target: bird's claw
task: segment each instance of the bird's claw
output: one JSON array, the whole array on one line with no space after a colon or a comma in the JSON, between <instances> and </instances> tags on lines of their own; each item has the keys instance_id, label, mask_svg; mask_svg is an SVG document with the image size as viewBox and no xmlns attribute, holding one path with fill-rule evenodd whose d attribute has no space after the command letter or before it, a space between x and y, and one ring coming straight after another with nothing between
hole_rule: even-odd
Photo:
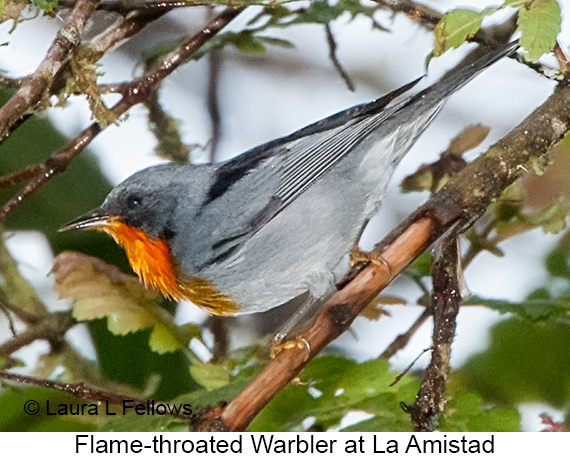
<instances>
[{"instance_id":1,"label":"bird's claw","mask_svg":"<svg viewBox=\"0 0 570 457\"><path fill-rule=\"evenodd\" d=\"M304 337L298 337L293 340L283 340L283 338L274 338L271 345L270 352L271 358L274 359L278 354L284 350L295 349L304 349L306 353L305 361L310 357L311 353L311 348L309 343Z\"/></svg>"},{"instance_id":2,"label":"bird's claw","mask_svg":"<svg viewBox=\"0 0 570 457\"><path fill-rule=\"evenodd\" d=\"M380 253L374 251L366 252L361 250L356 246L350 251L349 258L349 263L351 268L358 263L363 262L369 262L373 263L378 266L382 266L386 268L390 279L394 276L391 268L387 261L384 259Z\"/></svg>"}]
</instances>

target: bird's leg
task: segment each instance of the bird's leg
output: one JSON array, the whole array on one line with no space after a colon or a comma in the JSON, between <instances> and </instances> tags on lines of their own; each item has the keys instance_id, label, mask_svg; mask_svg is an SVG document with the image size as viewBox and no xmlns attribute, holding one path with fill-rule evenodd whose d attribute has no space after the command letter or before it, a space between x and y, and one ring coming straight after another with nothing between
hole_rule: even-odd
<instances>
[{"instance_id":1,"label":"bird's leg","mask_svg":"<svg viewBox=\"0 0 570 457\"><path fill-rule=\"evenodd\" d=\"M362 262L371 262L379 266L382 266L386 268L391 279L393 275L392 270L390 266L386 260L382 257L380 253L372 251L368 252L363 251L358 247L358 243L364 231L370 220L371 219L366 219L361 229L354 245L349 254L349 263L350 267Z\"/></svg>"},{"instance_id":2,"label":"bird's leg","mask_svg":"<svg viewBox=\"0 0 570 457\"><path fill-rule=\"evenodd\" d=\"M307 316L316 308L320 306L331 294L328 294L324 297L318 298L318 299L311 295L303 303L300 307L296 309L292 316L287 319L274 335L271 341L271 357L273 358L283 350L296 348L305 349L307 358L310 356L311 350L309 343L303 337L298 337L292 340L286 340L286 338L293 329Z\"/></svg>"}]
</instances>

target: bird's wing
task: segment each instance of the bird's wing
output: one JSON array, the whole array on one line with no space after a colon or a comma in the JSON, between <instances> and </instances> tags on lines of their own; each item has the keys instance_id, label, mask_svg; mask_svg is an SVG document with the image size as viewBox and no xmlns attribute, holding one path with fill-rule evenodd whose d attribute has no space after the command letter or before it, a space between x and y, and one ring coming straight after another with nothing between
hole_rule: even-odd
<instances>
[{"instance_id":1,"label":"bird's wing","mask_svg":"<svg viewBox=\"0 0 570 457\"><path fill-rule=\"evenodd\" d=\"M417 80L373 102L351 108L309 126L286 137L267 143L245 153L219 167L204 205L203 216L209 225L215 217L218 222L207 234L211 244L209 253L196 268L201 268L225 260L256 232L282 211L353 149L361 141L397 110L399 105L384 109L392 100L416 84ZM214 213L214 207L225 207L225 217L217 219Z\"/></svg>"},{"instance_id":2,"label":"bird's wing","mask_svg":"<svg viewBox=\"0 0 570 457\"><path fill-rule=\"evenodd\" d=\"M350 108L306 127L292 134L257 147L219 166L205 202L205 207L218 198L244 207L243 214L234 221L233 229L228 226L214 244L216 253L209 261L214 262L227 257L246 240L289 205L302 193L326 173L371 133L386 121L397 121L396 116L403 122L412 122L416 119L422 119L426 113L436 113L438 109L451 94L463 86L484 69L501 58L514 52L517 47L516 43L511 43L496 51L492 51L473 63L434 84L418 94L388 106L396 98L417 84L421 78L411 82L375 101ZM237 187L246 183L248 195L244 198L243 188L237 191ZM430 116L421 129L426 127L434 116Z\"/></svg>"},{"instance_id":3,"label":"bird's wing","mask_svg":"<svg viewBox=\"0 0 570 457\"><path fill-rule=\"evenodd\" d=\"M375 113L379 125L383 118L388 117L395 108L382 112L388 104L417 84L423 78L419 78L372 102L355 106L312 124L289 135L269 142L247 151L221 165L217 172L215 181L210 189L206 204L222 196L245 176L254 174L263 163L269 159L279 158L281 161L280 168L286 177L296 176L299 188L303 190L342 158L345 154L351 150L350 145L361 140L364 136L358 137L355 125ZM329 165L318 174L314 174L315 169L307 167L297 168L294 166L302 163L308 165L315 164L311 159L312 154L318 155L319 159L325 159ZM350 142L345 147L337 148L343 139ZM343 137L336 140L335 136L340 133Z\"/></svg>"}]
</instances>

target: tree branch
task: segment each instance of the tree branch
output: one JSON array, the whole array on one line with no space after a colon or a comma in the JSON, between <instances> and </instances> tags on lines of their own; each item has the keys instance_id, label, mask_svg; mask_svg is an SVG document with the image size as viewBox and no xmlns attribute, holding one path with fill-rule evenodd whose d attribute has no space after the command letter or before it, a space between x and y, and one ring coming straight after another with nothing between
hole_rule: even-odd
<instances>
[{"instance_id":1,"label":"tree branch","mask_svg":"<svg viewBox=\"0 0 570 457\"><path fill-rule=\"evenodd\" d=\"M183 0L126 0L116 0L112 1L102 1L96 9L124 14L134 11L151 11L170 10L176 8L203 6L211 5L211 2L195 2ZM77 2L77 0L58 0L58 6L65 7L73 7Z\"/></svg>"},{"instance_id":2,"label":"tree branch","mask_svg":"<svg viewBox=\"0 0 570 457\"><path fill-rule=\"evenodd\" d=\"M246 7L240 7L236 8L228 7L205 25L200 31L182 43L173 51L169 53L137 79L125 85L122 98L110 109L118 118L134 105L144 102L162 81L165 78L191 57L202 45L211 39ZM32 180L0 208L0 224L4 222L7 215L16 208L27 197L41 187L55 175L63 172L71 162L103 129L99 124L93 123L64 146L55 152L44 162L30 166L24 170L7 176L0 179L0 187L5 186L7 182L15 182L23 176L33 175Z\"/></svg>"},{"instance_id":3,"label":"tree branch","mask_svg":"<svg viewBox=\"0 0 570 457\"><path fill-rule=\"evenodd\" d=\"M49 340L61 339L69 329L75 325L76 321L72 316L71 311L58 312L44 316L39 322L31 326L25 331L14 336L14 337L0 345L0 357L5 357L10 355L23 347L28 345L37 340Z\"/></svg>"},{"instance_id":4,"label":"tree branch","mask_svg":"<svg viewBox=\"0 0 570 457\"><path fill-rule=\"evenodd\" d=\"M443 413L445 405L445 394L450 368L451 345L455 334L456 320L459 310L459 305L462 298L460 292L460 274L458 244L458 239L452 229L451 234L445 236L436 243L432 272L433 284L432 307L434 319L434 324L432 340L432 356L423 378L416 403L410 407L414 431L433 431L437 426L439 416Z\"/></svg>"},{"instance_id":5,"label":"tree branch","mask_svg":"<svg viewBox=\"0 0 570 457\"><path fill-rule=\"evenodd\" d=\"M75 383L69 383L59 382L42 379L0 371L0 380L13 382L43 388L55 390L67 393L79 399L101 402L117 405L123 405L128 401L131 406L143 405L146 410L152 411L155 410L160 406L168 406L168 403L151 401L144 399L139 399L125 395L121 395L88 386L81 382ZM190 417L182 413L173 414L171 416L186 420ZM177 408L166 408L167 411L177 410Z\"/></svg>"},{"instance_id":6,"label":"tree branch","mask_svg":"<svg viewBox=\"0 0 570 457\"><path fill-rule=\"evenodd\" d=\"M32 75L22 80L18 89L8 101L0 109L0 140L7 135L18 120L40 103L45 92L51 85L55 77L62 68L74 48L78 46L86 21L96 8L99 2L98 0L79 0L71 13L66 19L63 26L56 36L47 52L46 56Z\"/></svg>"}]
</instances>

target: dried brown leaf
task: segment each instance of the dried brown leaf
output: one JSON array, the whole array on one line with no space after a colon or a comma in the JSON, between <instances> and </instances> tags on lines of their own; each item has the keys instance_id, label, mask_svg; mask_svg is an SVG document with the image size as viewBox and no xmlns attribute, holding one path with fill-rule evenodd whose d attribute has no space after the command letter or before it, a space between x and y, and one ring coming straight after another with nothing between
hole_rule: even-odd
<instances>
[{"instance_id":1,"label":"dried brown leaf","mask_svg":"<svg viewBox=\"0 0 570 457\"><path fill-rule=\"evenodd\" d=\"M90 320L107 317L109 330L116 334L125 334L153 326L157 323L157 317L150 307L159 297L158 293L145 289L135 277L127 275L119 271L115 266L109 265L99 259L75 252L64 252L56 257L52 271L55 277L54 291L63 299L69 299L74 303L73 314L77 320Z\"/></svg>"},{"instance_id":2,"label":"dried brown leaf","mask_svg":"<svg viewBox=\"0 0 570 457\"><path fill-rule=\"evenodd\" d=\"M450 154L460 155L478 146L487 136L490 130L490 128L481 124L469 125L461 131L456 137L451 140L446 152Z\"/></svg>"}]
</instances>

